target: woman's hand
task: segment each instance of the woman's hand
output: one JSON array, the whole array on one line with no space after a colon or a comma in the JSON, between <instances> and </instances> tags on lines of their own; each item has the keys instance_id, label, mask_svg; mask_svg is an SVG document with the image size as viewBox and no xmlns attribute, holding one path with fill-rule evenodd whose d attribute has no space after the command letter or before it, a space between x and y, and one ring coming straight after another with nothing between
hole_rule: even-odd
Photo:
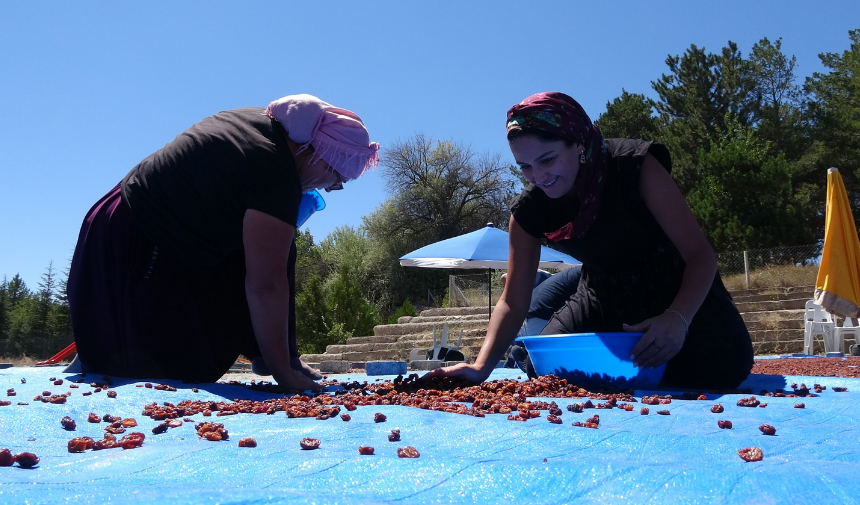
<instances>
[{"instance_id":1,"label":"woman's hand","mask_svg":"<svg viewBox=\"0 0 860 505\"><path fill-rule=\"evenodd\" d=\"M652 368L664 364L676 355L681 349L686 338L687 326L678 315L672 312L666 312L633 325L624 324L623 329L628 332L645 332L631 352L631 357L634 361L634 365L640 368Z\"/></svg>"},{"instance_id":2,"label":"woman's hand","mask_svg":"<svg viewBox=\"0 0 860 505\"><path fill-rule=\"evenodd\" d=\"M477 366L472 364L461 363L453 366L435 369L421 377L420 380L437 377L456 377L464 379L475 384L483 382L489 375L489 374Z\"/></svg>"}]
</instances>

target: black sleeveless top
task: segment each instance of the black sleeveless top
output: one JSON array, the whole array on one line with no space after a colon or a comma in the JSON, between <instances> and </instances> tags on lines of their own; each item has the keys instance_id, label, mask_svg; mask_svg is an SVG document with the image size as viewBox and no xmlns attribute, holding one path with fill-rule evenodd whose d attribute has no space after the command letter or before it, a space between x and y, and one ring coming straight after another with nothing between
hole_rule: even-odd
<instances>
[{"instance_id":1,"label":"black sleeveless top","mask_svg":"<svg viewBox=\"0 0 860 505\"><path fill-rule=\"evenodd\" d=\"M642 165L646 154L651 153L667 170L671 171L671 160L667 148L659 143L628 139L606 139L608 171L603 200L596 219L580 239L567 239L556 242L560 249L583 262L582 276L576 292L553 317L544 330L544 334L623 331L622 324L636 324L664 312L676 297L682 281L685 265L680 253L662 229L640 196L639 184ZM744 321L717 273L702 304L690 323L681 351L669 361L661 384L668 387L735 388L748 376L753 363L752 342ZM540 188L530 185L512 203L511 210L516 221L528 233L539 238L549 237L573 220L578 210L578 203L565 198L551 199Z\"/></svg>"},{"instance_id":2,"label":"black sleeveless top","mask_svg":"<svg viewBox=\"0 0 860 505\"><path fill-rule=\"evenodd\" d=\"M670 305L680 287L685 264L680 254L642 200L639 187L640 173L645 154L650 153L666 168L671 171L671 159L667 148L660 143L629 139L606 139L608 171L603 200L596 219L581 238L572 238L556 242L560 249L583 262L582 275L577 296L588 297L590 305L602 315L601 319L615 326L625 323L632 324L661 313ZM539 238L545 238L572 221L578 210L577 202L563 198L551 199L537 186L531 185L512 202L511 210L518 224L528 233Z\"/></svg>"}]
</instances>

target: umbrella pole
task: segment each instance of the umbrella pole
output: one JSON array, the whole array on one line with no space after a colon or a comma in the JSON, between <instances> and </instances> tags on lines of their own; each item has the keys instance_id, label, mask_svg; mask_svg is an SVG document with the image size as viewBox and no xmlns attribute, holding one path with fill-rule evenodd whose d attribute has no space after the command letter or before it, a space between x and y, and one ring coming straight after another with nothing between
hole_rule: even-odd
<instances>
[{"instance_id":1,"label":"umbrella pole","mask_svg":"<svg viewBox=\"0 0 860 505\"><path fill-rule=\"evenodd\" d=\"M488 318L491 317L491 300L492 280L492 269L488 269Z\"/></svg>"}]
</instances>

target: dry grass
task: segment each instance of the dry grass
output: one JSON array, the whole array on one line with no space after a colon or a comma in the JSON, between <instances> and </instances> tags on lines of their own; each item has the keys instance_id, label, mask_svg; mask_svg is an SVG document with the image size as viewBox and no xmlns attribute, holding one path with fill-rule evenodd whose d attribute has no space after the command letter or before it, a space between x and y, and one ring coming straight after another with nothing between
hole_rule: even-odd
<instances>
[{"instance_id":1,"label":"dry grass","mask_svg":"<svg viewBox=\"0 0 860 505\"><path fill-rule=\"evenodd\" d=\"M818 269L818 265L802 266L774 266L751 272L749 289L776 288L782 288L815 285ZM745 274L736 274L723 277L724 283L729 290L739 290L746 289Z\"/></svg>"},{"instance_id":2,"label":"dry grass","mask_svg":"<svg viewBox=\"0 0 860 505\"><path fill-rule=\"evenodd\" d=\"M14 357L6 357L0 356L0 363L12 363L16 367L24 367L33 366L38 359L26 356Z\"/></svg>"}]
</instances>

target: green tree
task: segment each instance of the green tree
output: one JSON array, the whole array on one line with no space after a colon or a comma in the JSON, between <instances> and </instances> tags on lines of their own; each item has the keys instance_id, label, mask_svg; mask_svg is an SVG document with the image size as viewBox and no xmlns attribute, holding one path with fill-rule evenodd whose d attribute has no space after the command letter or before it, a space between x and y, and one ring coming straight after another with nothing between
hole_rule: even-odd
<instances>
[{"instance_id":1,"label":"green tree","mask_svg":"<svg viewBox=\"0 0 860 505\"><path fill-rule=\"evenodd\" d=\"M601 114L596 122L605 138L640 138L646 140L653 140L657 137L659 125L657 119L652 113L652 102L641 94L631 94L622 88L622 95L607 103L607 111Z\"/></svg>"},{"instance_id":2,"label":"green tree","mask_svg":"<svg viewBox=\"0 0 860 505\"><path fill-rule=\"evenodd\" d=\"M365 336L373 334L373 327L379 323L376 307L364 297L361 285L351 273L350 268L347 264L341 264L337 273L333 277L326 300L326 305L330 312L333 323L341 325L341 334L349 336ZM334 328L333 324L328 326L330 330Z\"/></svg>"},{"instance_id":3,"label":"green tree","mask_svg":"<svg viewBox=\"0 0 860 505\"><path fill-rule=\"evenodd\" d=\"M325 303L326 297L322 280L318 274L312 273L296 296L296 316L297 344L301 353L320 353L325 352L325 346L329 344L328 337L330 316Z\"/></svg>"},{"instance_id":4,"label":"green tree","mask_svg":"<svg viewBox=\"0 0 860 505\"><path fill-rule=\"evenodd\" d=\"M831 167L839 168L845 184L856 222L860 222L860 93L860 29L849 30L850 48L841 53L823 53L818 56L829 72L816 72L806 79L804 89L812 95L808 110L813 121L812 136L814 143L807 156L802 160L802 164L815 181L826 181L824 169ZM817 193L818 209L824 210L824 190Z\"/></svg>"},{"instance_id":5,"label":"green tree","mask_svg":"<svg viewBox=\"0 0 860 505\"><path fill-rule=\"evenodd\" d=\"M791 245L808 244L815 239L805 222L801 207L794 201L791 180L791 167L782 154L771 155L767 144L759 142L752 128L728 119L729 130L713 138L710 151L699 149L698 156L703 176L694 186L687 196L688 203L710 241L717 250L736 250Z\"/></svg>"},{"instance_id":6,"label":"green tree","mask_svg":"<svg viewBox=\"0 0 860 505\"><path fill-rule=\"evenodd\" d=\"M705 49L692 44L683 56L668 56L666 62L670 73L651 83L660 98L652 104L660 116L661 125L658 138L668 145L673 157L673 176L685 195L703 175L698 171L698 155L700 147L709 152L711 141L718 132L727 130L725 117L732 117L745 127L752 122L751 91L754 85L748 78L748 63L742 56L734 42L729 41L719 54L708 53Z\"/></svg>"},{"instance_id":7,"label":"green tree","mask_svg":"<svg viewBox=\"0 0 860 505\"><path fill-rule=\"evenodd\" d=\"M45 336L49 334L49 315L54 302L54 295L56 288L56 283L52 260L43 274L39 286L39 290L34 295L33 311L32 312L31 331L37 335L41 336Z\"/></svg>"}]
</instances>

